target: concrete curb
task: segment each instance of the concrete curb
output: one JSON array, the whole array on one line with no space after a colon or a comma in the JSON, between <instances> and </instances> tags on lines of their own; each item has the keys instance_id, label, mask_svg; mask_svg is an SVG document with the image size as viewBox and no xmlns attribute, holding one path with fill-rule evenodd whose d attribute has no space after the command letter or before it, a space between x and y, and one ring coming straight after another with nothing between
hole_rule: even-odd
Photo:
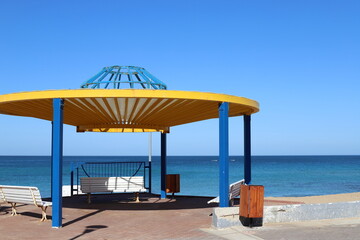
<instances>
[{"instance_id":1,"label":"concrete curb","mask_svg":"<svg viewBox=\"0 0 360 240\"><path fill-rule=\"evenodd\" d=\"M339 202L335 203L313 204L295 204L291 205L269 206L264 206L264 217L263 222L264 224L269 223L292 222L315 220L326 219L345 218L360 217L360 201L355 201L351 202ZM212 226L219 229L235 226L243 226L239 220L239 207L230 207L228 208L213 208Z\"/></svg>"}]
</instances>

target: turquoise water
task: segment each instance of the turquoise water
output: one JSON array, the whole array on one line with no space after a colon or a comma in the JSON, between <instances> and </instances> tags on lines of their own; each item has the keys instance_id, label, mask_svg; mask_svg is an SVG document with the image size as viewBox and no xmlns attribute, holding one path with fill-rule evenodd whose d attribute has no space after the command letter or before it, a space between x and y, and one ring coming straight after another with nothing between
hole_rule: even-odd
<instances>
[{"instance_id":1,"label":"turquoise water","mask_svg":"<svg viewBox=\"0 0 360 240\"><path fill-rule=\"evenodd\" d=\"M360 192L360 156L253 156L252 163L252 184L265 185L265 196L305 196L356 192ZM168 174L181 174L181 195L218 196L218 162L216 156L168 156ZM37 186L41 190L43 197L50 197L50 186L51 164L50 157L42 156L0 156L0 185L14 185ZM65 156L63 166L63 185L70 185L70 162L79 161L147 161L147 156L115 157L93 157ZM230 159L230 183L243 179L243 157L233 156ZM160 157L153 157L152 182L154 193L160 193Z\"/></svg>"}]
</instances>

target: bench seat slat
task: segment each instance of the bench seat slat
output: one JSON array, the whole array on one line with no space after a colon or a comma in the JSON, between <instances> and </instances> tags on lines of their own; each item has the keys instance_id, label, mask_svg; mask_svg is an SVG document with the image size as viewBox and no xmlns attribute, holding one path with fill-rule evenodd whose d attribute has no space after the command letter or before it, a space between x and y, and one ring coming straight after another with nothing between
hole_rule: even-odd
<instances>
[{"instance_id":1,"label":"bench seat slat","mask_svg":"<svg viewBox=\"0 0 360 240\"><path fill-rule=\"evenodd\" d=\"M4 191L5 196L14 196L14 197L18 196L22 197L20 196L30 196L32 198L33 196L31 192L30 191L24 192L6 192ZM34 195L35 198L41 198L38 196Z\"/></svg>"},{"instance_id":2,"label":"bench seat slat","mask_svg":"<svg viewBox=\"0 0 360 240\"><path fill-rule=\"evenodd\" d=\"M37 187L25 186L21 186L5 185L0 185L0 188L11 189L21 189L19 190L26 189L30 189L35 190L39 189Z\"/></svg>"},{"instance_id":3,"label":"bench seat slat","mask_svg":"<svg viewBox=\"0 0 360 240\"><path fill-rule=\"evenodd\" d=\"M35 194L33 195L40 195L33 190L34 191L32 191L28 189L17 190L13 189L9 189L9 190L5 188L1 188L3 189L2 191L7 194L28 194L32 192Z\"/></svg>"},{"instance_id":4,"label":"bench seat slat","mask_svg":"<svg viewBox=\"0 0 360 240\"><path fill-rule=\"evenodd\" d=\"M34 204L34 200L31 196L6 196L6 198L5 198L7 202L17 203L28 204ZM42 206L42 200L40 199L35 199L36 200L36 204L40 206L41 204Z\"/></svg>"},{"instance_id":5,"label":"bench seat slat","mask_svg":"<svg viewBox=\"0 0 360 240\"><path fill-rule=\"evenodd\" d=\"M46 201L42 201L42 205L40 206L52 206L52 202Z\"/></svg>"},{"instance_id":6,"label":"bench seat slat","mask_svg":"<svg viewBox=\"0 0 360 240\"><path fill-rule=\"evenodd\" d=\"M27 200L32 200L34 203L34 200L31 196L23 195L24 196L20 195L15 196L13 195L6 195L7 202L8 201L13 201L13 199L15 200L19 199L20 201L20 199Z\"/></svg>"},{"instance_id":7,"label":"bench seat slat","mask_svg":"<svg viewBox=\"0 0 360 240\"><path fill-rule=\"evenodd\" d=\"M15 196L25 196L27 195L32 196L32 194L35 196L33 197L40 198L42 197L38 194L30 192L32 191L22 191L12 192L11 190L11 192L4 190L3 189L3 193L8 196L10 195Z\"/></svg>"}]
</instances>

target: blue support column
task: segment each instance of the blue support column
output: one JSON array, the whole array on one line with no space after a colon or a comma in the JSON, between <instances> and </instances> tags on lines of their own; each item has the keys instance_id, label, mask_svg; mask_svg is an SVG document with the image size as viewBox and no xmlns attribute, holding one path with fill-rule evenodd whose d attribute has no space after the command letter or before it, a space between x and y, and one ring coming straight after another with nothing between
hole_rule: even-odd
<instances>
[{"instance_id":1,"label":"blue support column","mask_svg":"<svg viewBox=\"0 0 360 240\"><path fill-rule=\"evenodd\" d=\"M228 123L228 119L229 103L225 102L219 105L219 194L220 198L219 207L229 207L229 142Z\"/></svg>"},{"instance_id":2,"label":"blue support column","mask_svg":"<svg viewBox=\"0 0 360 240\"><path fill-rule=\"evenodd\" d=\"M251 183L251 116L249 115L244 115L244 177L246 185Z\"/></svg>"},{"instance_id":3,"label":"blue support column","mask_svg":"<svg viewBox=\"0 0 360 240\"><path fill-rule=\"evenodd\" d=\"M166 197L166 160L167 156L166 149L166 133L161 133L161 199L165 199Z\"/></svg>"},{"instance_id":4,"label":"blue support column","mask_svg":"<svg viewBox=\"0 0 360 240\"><path fill-rule=\"evenodd\" d=\"M148 161L149 177L149 192L151 195L152 191L152 134L150 131L149 136L149 147L148 152L149 156Z\"/></svg>"},{"instance_id":5,"label":"blue support column","mask_svg":"<svg viewBox=\"0 0 360 240\"><path fill-rule=\"evenodd\" d=\"M52 228L58 228L62 227L62 176L63 138L63 103L64 103L62 99L53 99L53 111L52 134L52 192Z\"/></svg>"}]
</instances>

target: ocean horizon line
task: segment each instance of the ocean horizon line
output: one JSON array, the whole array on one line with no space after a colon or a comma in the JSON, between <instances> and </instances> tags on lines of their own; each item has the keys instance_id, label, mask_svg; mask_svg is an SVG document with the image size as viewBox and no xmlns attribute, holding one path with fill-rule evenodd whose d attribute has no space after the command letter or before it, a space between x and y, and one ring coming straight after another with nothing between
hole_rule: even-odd
<instances>
[{"instance_id":1,"label":"ocean horizon line","mask_svg":"<svg viewBox=\"0 0 360 240\"><path fill-rule=\"evenodd\" d=\"M268 157L266 156L273 157L293 157L300 156L298 157L309 156L356 156L360 156L360 154L282 154L277 154L273 155L250 155L253 157ZM63 155L63 157L148 157L149 155ZM167 155L167 157L193 157L191 156L198 157L217 157L220 155ZM23 156L34 157L51 157L51 155L29 155L21 154L19 155L0 155L0 157L19 157ZM242 157L245 155L229 155L229 157ZM153 157L159 157L162 155L151 155Z\"/></svg>"}]
</instances>

